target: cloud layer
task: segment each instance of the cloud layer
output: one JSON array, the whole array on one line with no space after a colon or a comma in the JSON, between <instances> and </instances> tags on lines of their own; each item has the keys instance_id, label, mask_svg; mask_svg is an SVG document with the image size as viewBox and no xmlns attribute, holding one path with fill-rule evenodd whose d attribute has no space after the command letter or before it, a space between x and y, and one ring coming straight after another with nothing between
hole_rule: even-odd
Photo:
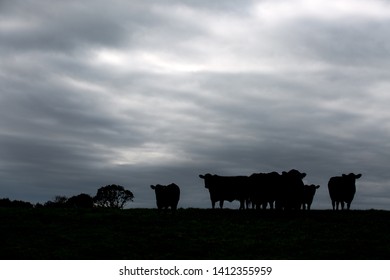
<instances>
[{"instance_id":1,"label":"cloud layer","mask_svg":"<svg viewBox=\"0 0 390 280\"><path fill-rule=\"evenodd\" d=\"M387 30L390 19L390 4L385 1L241 1L149 1L38 1L3 1L0 5L0 153L1 196L43 203L57 195L95 194L98 187L112 183L121 184L135 193L135 201L130 207L154 207L154 195L149 186L156 183L167 184L175 181L182 189L181 207L210 207L208 194L197 174L210 172L225 175L248 175L255 172L283 171L295 168L307 173L306 182L321 185L312 208L326 209L331 207L326 185L330 177L352 172L364 174L357 182L358 192L351 208L366 209L373 208L390 209L389 141L390 137L389 57L390 41Z\"/></svg>"}]
</instances>

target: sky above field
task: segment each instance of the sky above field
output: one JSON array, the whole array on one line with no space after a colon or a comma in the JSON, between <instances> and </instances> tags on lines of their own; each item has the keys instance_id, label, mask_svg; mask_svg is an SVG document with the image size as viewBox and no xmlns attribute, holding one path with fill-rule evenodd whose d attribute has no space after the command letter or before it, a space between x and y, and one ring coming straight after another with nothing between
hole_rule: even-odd
<instances>
[{"instance_id":1,"label":"sky above field","mask_svg":"<svg viewBox=\"0 0 390 280\"><path fill-rule=\"evenodd\" d=\"M390 209L390 1L334 0L197 1L193 0L175 1L103 1L1 0L0 5L0 197L33 202L45 202L59 195L96 194L97 188L110 184L119 184L132 191L136 198L128 207L155 207L155 197L149 185L176 183L181 187L180 207L210 207L209 195L198 175L208 173L223 175L249 175L253 173L289 170L293 168L306 173L305 184L321 184L311 208L327 209L331 207L327 186L330 177L352 172L364 175L357 182L357 193L351 209ZM238 203L227 203L229 207L236 208Z\"/></svg>"}]
</instances>

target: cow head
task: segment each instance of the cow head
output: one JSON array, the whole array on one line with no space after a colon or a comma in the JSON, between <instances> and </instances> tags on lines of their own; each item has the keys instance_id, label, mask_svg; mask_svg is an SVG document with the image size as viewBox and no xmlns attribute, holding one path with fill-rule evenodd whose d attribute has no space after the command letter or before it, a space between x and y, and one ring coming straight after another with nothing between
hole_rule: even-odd
<instances>
[{"instance_id":1,"label":"cow head","mask_svg":"<svg viewBox=\"0 0 390 280\"><path fill-rule=\"evenodd\" d=\"M209 188L209 180L214 176L208 173L204 175L200 175L198 176L202 179L204 179L205 187L205 188Z\"/></svg>"},{"instance_id":2,"label":"cow head","mask_svg":"<svg viewBox=\"0 0 390 280\"><path fill-rule=\"evenodd\" d=\"M293 169L287 172L283 171L281 175L288 176L291 178L301 179L302 180L305 176L306 178L306 173L302 173L297 170Z\"/></svg>"},{"instance_id":3,"label":"cow head","mask_svg":"<svg viewBox=\"0 0 390 280\"><path fill-rule=\"evenodd\" d=\"M342 174L342 177L346 179L353 180L359 179L362 175L363 174L359 174L355 175L354 173L351 173L347 175L346 174Z\"/></svg>"},{"instance_id":4,"label":"cow head","mask_svg":"<svg viewBox=\"0 0 390 280\"><path fill-rule=\"evenodd\" d=\"M287 172L283 172L283 174L286 174L297 177L297 178L304 179L302 178L306 177L306 173L302 173L295 169L291 169L291 170Z\"/></svg>"},{"instance_id":5,"label":"cow head","mask_svg":"<svg viewBox=\"0 0 390 280\"><path fill-rule=\"evenodd\" d=\"M163 185L157 184L158 185L153 185L149 186L152 187L150 188L156 191L157 192L161 191L164 187Z\"/></svg>"}]
</instances>

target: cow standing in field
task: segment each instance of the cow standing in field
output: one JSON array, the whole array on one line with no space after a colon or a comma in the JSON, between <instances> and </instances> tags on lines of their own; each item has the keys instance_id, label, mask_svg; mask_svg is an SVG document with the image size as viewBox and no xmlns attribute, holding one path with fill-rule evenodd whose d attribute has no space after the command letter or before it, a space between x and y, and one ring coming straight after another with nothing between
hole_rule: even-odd
<instances>
[{"instance_id":1,"label":"cow standing in field","mask_svg":"<svg viewBox=\"0 0 390 280\"><path fill-rule=\"evenodd\" d=\"M204 181L205 186L209 191L213 210L215 207L215 203L219 201L219 205L222 210L225 200L231 202L235 200L240 201L240 209L245 209L245 203L249 197L248 188L249 188L247 176L221 176L209 174L199 175L200 178L205 180Z\"/></svg>"},{"instance_id":2,"label":"cow standing in field","mask_svg":"<svg viewBox=\"0 0 390 280\"><path fill-rule=\"evenodd\" d=\"M151 188L155 191L157 208L160 210L163 209L168 209L169 207L173 210L176 210L180 197L180 187L173 183L172 184L166 185L162 185L158 184L154 186L155 185L151 185Z\"/></svg>"},{"instance_id":3,"label":"cow standing in field","mask_svg":"<svg viewBox=\"0 0 390 280\"><path fill-rule=\"evenodd\" d=\"M310 210L313 199L317 189L321 186L317 185L313 185L313 184L311 185L305 185L303 190L302 205L302 209L305 210L305 209Z\"/></svg>"},{"instance_id":4,"label":"cow standing in field","mask_svg":"<svg viewBox=\"0 0 390 280\"><path fill-rule=\"evenodd\" d=\"M250 183L249 194L249 198L252 204L252 207L258 209L263 208L261 209L266 209L269 204L270 209L273 209L275 200L276 200L277 190L280 185L281 175L275 171L270 173L255 173L249 176Z\"/></svg>"},{"instance_id":5,"label":"cow standing in field","mask_svg":"<svg viewBox=\"0 0 390 280\"><path fill-rule=\"evenodd\" d=\"M332 202L332 206L333 210L339 210L339 204L341 204L341 209L344 210L344 203L347 203L347 209L349 210L352 201L356 192L356 179L360 178L363 175L359 174L355 175L354 173L347 174L349 175L344 174L340 176L330 178L328 185L329 194Z\"/></svg>"},{"instance_id":6,"label":"cow standing in field","mask_svg":"<svg viewBox=\"0 0 390 280\"><path fill-rule=\"evenodd\" d=\"M281 209L288 210L293 209L298 210L301 208L301 204L303 195L304 184L302 180L306 175L306 173L302 173L297 170L293 169L287 172L282 172L281 178L279 183L281 184L277 188L276 200L275 205L276 209Z\"/></svg>"}]
</instances>

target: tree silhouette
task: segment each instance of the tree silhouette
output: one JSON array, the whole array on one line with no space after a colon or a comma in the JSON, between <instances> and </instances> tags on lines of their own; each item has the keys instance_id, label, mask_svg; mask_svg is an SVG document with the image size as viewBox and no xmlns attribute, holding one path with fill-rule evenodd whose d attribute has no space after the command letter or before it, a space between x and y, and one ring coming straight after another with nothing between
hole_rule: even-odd
<instances>
[{"instance_id":1,"label":"tree silhouette","mask_svg":"<svg viewBox=\"0 0 390 280\"><path fill-rule=\"evenodd\" d=\"M33 204L32 204L29 202L27 202L19 200L14 200L12 201L8 198L1 198L0 201L0 208L33 208Z\"/></svg>"},{"instance_id":2,"label":"tree silhouette","mask_svg":"<svg viewBox=\"0 0 390 280\"><path fill-rule=\"evenodd\" d=\"M128 190L126 190L123 186L112 184L113 185L109 185L99 188L95 197L94 198L94 202L97 206L101 207L116 208L122 209L124 206L128 201L133 201L134 196L132 192Z\"/></svg>"},{"instance_id":3,"label":"tree silhouette","mask_svg":"<svg viewBox=\"0 0 390 280\"><path fill-rule=\"evenodd\" d=\"M78 195L70 197L66 202L66 206L72 208L92 208L93 206L93 199L90 195L82 193Z\"/></svg>"},{"instance_id":4,"label":"tree silhouette","mask_svg":"<svg viewBox=\"0 0 390 280\"><path fill-rule=\"evenodd\" d=\"M68 199L66 196L58 195L54 197L54 203L61 204L61 205L65 204Z\"/></svg>"},{"instance_id":5,"label":"tree silhouette","mask_svg":"<svg viewBox=\"0 0 390 280\"><path fill-rule=\"evenodd\" d=\"M46 207L57 208L62 208L66 206L66 203L68 199L66 196L58 195L56 196L55 196L53 201L48 201L44 203L45 208Z\"/></svg>"}]
</instances>

